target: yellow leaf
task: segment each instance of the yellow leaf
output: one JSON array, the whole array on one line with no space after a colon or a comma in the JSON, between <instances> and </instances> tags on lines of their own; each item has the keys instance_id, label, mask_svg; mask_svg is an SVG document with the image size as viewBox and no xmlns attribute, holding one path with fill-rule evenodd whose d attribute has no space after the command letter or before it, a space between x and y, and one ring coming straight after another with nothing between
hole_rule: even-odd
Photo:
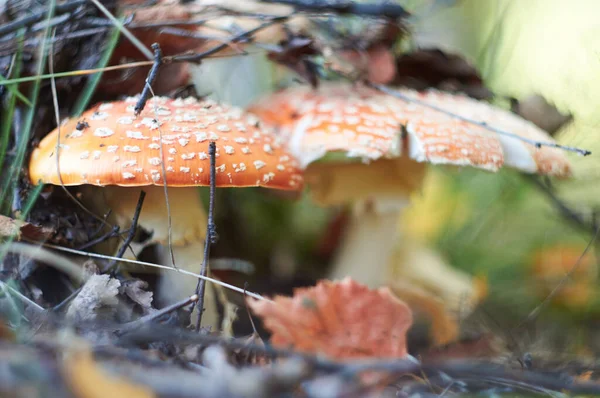
<instances>
[{"instance_id":1,"label":"yellow leaf","mask_svg":"<svg viewBox=\"0 0 600 398\"><path fill-rule=\"evenodd\" d=\"M71 389L77 398L152 398L156 397L153 391L146 387L133 384L125 380L114 378L108 375L97 366L90 351L86 349L75 351L69 354L63 365L63 370L67 381Z\"/></svg>"}]
</instances>

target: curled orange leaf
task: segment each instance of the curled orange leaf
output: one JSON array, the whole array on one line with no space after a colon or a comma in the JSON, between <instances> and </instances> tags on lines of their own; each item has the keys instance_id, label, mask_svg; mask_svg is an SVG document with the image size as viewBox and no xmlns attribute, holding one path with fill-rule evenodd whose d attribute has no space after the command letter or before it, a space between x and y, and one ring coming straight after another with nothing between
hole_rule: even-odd
<instances>
[{"instance_id":1,"label":"curled orange leaf","mask_svg":"<svg viewBox=\"0 0 600 398\"><path fill-rule=\"evenodd\" d=\"M399 358L407 355L406 334L412 323L412 313L409 307L395 296L386 287L374 290L347 278L341 281L321 281L314 287L296 289L293 297L276 296L273 301L248 299L249 306L264 322L266 328L272 332L271 342L274 346L284 348L293 348L301 352L322 354L335 359L378 358Z\"/></svg>"}]
</instances>

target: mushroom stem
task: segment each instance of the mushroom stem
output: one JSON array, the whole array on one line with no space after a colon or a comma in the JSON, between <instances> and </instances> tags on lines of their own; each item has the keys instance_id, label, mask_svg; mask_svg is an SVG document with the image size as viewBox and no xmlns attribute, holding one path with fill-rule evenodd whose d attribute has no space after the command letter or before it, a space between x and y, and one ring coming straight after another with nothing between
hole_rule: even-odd
<instances>
[{"instance_id":1,"label":"mushroom stem","mask_svg":"<svg viewBox=\"0 0 600 398\"><path fill-rule=\"evenodd\" d=\"M168 214L163 186L145 186L137 188L113 186L108 186L100 189L89 185L84 194L88 203L101 212L112 209L110 222L118 225L123 229L129 228L141 190L147 192L137 225L153 234L148 241L133 246L136 257L147 245L159 244L158 256L160 265L172 266L169 244ZM171 239L176 268L198 273L203 258L204 240L206 233L206 215L199 196L199 190L195 187L168 188L168 196L171 219ZM164 305L175 303L187 297L195 291L197 280L193 277L174 271L161 271L157 291L156 301ZM204 308L206 309L202 324L216 326L216 304L212 289L207 292ZM155 272L152 270L135 268L135 272ZM125 252L125 257L131 257L131 250Z\"/></svg>"},{"instance_id":2,"label":"mushroom stem","mask_svg":"<svg viewBox=\"0 0 600 398\"><path fill-rule=\"evenodd\" d=\"M398 220L402 210L408 205L408 200L399 198L394 204L386 209L380 209L383 201L377 199L359 203L354 209L353 213L341 244L338 250L329 275L333 279L342 279L349 276L372 288L388 285L390 281L390 271L395 245L399 238Z\"/></svg>"}]
</instances>

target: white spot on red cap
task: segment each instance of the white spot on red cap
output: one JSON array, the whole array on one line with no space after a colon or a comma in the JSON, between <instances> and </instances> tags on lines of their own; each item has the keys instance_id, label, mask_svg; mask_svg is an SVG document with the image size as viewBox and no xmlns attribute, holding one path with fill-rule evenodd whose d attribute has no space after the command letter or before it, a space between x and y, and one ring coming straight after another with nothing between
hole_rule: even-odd
<instances>
[{"instance_id":1,"label":"white spot on red cap","mask_svg":"<svg viewBox=\"0 0 600 398\"><path fill-rule=\"evenodd\" d=\"M123 162L122 166L123 168L127 167L131 167L136 165L137 163L138 162L134 159L130 160L127 160Z\"/></svg>"},{"instance_id":2,"label":"white spot on red cap","mask_svg":"<svg viewBox=\"0 0 600 398\"><path fill-rule=\"evenodd\" d=\"M139 146L131 146L127 145L122 149L126 152L135 152L133 153L141 152L141 150Z\"/></svg>"},{"instance_id":3,"label":"white spot on red cap","mask_svg":"<svg viewBox=\"0 0 600 398\"><path fill-rule=\"evenodd\" d=\"M145 140L149 139L149 137L142 134L142 132L138 131L126 131L126 136L129 138L136 139Z\"/></svg>"},{"instance_id":4,"label":"white spot on red cap","mask_svg":"<svg viewBox=\"0 0 600 398\"><path fill-rule=\"evenodd\" d=\"M85 151L80 154L80 159L88 159L90 154L90 152L89 151Z\"/></svg>"},{"instance_id":5,"label":"white spot on red cap","mask_svg":"<svg viewBox=\"0 0 600 398\"><path fill-rule=\"evenodd\" d=\"M132 173L128 172L123 172L122 175L124 179L134 179L135 177L136 176Z\"/></svg>"},{"instance_id":6,"label":"white spot on red cap","mask_svg":"<svg viewBox=\"0 0 600 398\"><path fill-rule=\"evenodd\" d=\"M126 125L130 125L133 124L134 120L134 118L130 116L122 116L124 117L120 117L117 121L118 124Z\"/></svg>"},{"instance_id":7,"label":"white spot on red cap","mask_svg":"<svg viewBox=\"0 0 600 398\"><path fill-rule=\"evenodd\" d=\"M91 115L90 119L95 121L98 120L104 120L108 119L109 115L108 113L104 112L95 112Z\"/></svg>"},{"instance_id":8,"label":"white spot on red cap","mask_svg":"<svg viewBox=\"0 0 600 398\"><path fill-rule=\"evenodd\" d=\"M114 131L106 127L98 127L100 128L96 128L93 134L96 136L101 137L108 137L113 135L114 133Z\"/></svg>"},{"instance_id":9,"label":"white spot on red cap","mask_svg":"<svg viewBox=\"0 0 600 398\"><path fill-rule=\"evenodd\" d=\"M228 145L224 146L225 153L230 155L234 154L235 150L234 149L232 146L226 146Z\"/></svg>"},{"instance_id":10,"label":"white spot on red cap","mask_svg":"<svg viewBox=\"0 0 600 398\"><path fill-rule=\"evenodd\" d=\"M190 160L194 158L195 157L195 153L191 152L192 153L182 154L181 157L184 160Z\"/></svg>"},{"instance_id":11,"label":"white spot on red cap","mask_svg":"<svg viewBox=\"0 0 600 398\"><path fill-rule=\"evenodd\" d=\"M256 169L258 170L266 166L266 163L264 161L256 160L253 163Z\"/></svg>"},{"instance_id":12,"label":"white spot on red cap","mask_svg":"<svg viewBox=\"0 0 600 398\"><path fill-rule=\"evenodd\" d=\"M160 158L156 157L151 157L153 158L149 158L148 161L151 165L157 166L161 164L162 162Z\"/></svg>"}]
</instances>

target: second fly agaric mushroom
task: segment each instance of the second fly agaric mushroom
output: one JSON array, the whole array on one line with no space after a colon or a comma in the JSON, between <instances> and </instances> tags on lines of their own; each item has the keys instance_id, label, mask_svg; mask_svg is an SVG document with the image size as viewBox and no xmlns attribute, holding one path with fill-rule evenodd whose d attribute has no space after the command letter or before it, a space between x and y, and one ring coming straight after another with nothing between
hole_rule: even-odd
<instances>
[{"instance_id":1,"label":"second fly agaric mushroom","mask_svg":"<svg viewBox=\"0 0 600 398\"><path fill-rule=\"evenodd\" d=\"M216 187L262 187L284 190L302 190L303 178L296 159L284 149L271 130L262 127L256 118L239 109L209 101L199 101L193 98L179 99L156 97L149 100L144 110L136 117L134 111L137 98L131 97L123 101L96 105L77 118L71 118L44 138L32 154L29 169L29 177L33 184L42 183L67 186L86 185L91 187L84 196L90 201L101 202L112 210L113 220L122 227L130 226L141 189L147 193L139 219L139 225L152 233L152 241L166 246L168 242L168 220L164 186L166 180L172 220L172 241L176 266L198 273L202 261L206 228L206 217L198 196L197 186L208 186L210 182L210 163L208 147L210 141L216 142ZM192 294L197 280L170 270L161 279L158 297L169 304ZM208 291L207 301L213 296ZM165 259L164 263L170 266L171 262ZM208 315L203 323L208 325Z\"/></svg>"},{"instance_id":2,"label":"second fly agaric mushroom","mask_svg":"<svg viewBox=\"0 0 600 398\"><path fill-rule=\"evenodd\" d=\"M411 269L419 266L418 256L410 256L413 264L391 265L394 247L398 239L398 223L400 212L409 202L409 196L421 186L425 173L425 163L470 166L492 171L504 166L514 167L524 172L566 177L571 173L569 162L559 149L544 147L538 148L517 138L500 135L483 127L425 106L396 98L365 86L340 83L322 83L319 89L299 87L282 90L252 105L249 110L268 124L275 126L306 169L305 178L315 201L323 205L338 205L354 202L355 211L332 269L331 277L337 279L350 276L372 287L383 285L396 278L421 280L424 274ZM553 142L552 138L534 125L508 112L460 95L453 95L434 90L421 92L402 88L402 95L515 134L520 137L545 142ZM449 297L443 286L432 286L429 279L427 288L439 289L440 296L456 301L457 297Z\"/></svg>"}]
</instances>

